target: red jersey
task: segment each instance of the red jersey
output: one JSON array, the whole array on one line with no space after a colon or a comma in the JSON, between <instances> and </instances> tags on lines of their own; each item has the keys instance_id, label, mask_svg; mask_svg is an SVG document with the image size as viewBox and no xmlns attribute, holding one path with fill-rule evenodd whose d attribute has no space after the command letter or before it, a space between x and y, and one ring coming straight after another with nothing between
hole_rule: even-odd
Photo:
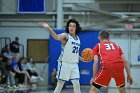
<instances>
[{"instance_id":1,"label":"red jersey","mask_svg":"<svg viewBox=\"0 0 140 93\"><path fill-rule=\"evenodd\" d=\"M115 65L115 63L121 63L121 66L123 66L123 61L121 57L121 56L123 53L121 49L116 43L108 41L104 41L106 42L101 42L96 45L93 49L93 53L94 55L98 55L100 59L100 64L101 62L102 66L106 67L107 66L108 67L110 66L113 67L111 66L115 67L112 65Z\"/></svg>"}]
</instances>

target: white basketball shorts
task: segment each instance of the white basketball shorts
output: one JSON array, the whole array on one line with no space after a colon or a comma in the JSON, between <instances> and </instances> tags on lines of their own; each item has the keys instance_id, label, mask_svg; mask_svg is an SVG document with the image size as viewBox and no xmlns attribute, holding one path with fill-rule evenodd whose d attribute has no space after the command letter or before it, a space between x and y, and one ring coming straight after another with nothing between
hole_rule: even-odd
<instances>
[{"instance_id":1,"label":"white basketball shorts","mask_svg":"<svg viewBox=\"0 0 140 93\"><path fill-rule=\"evenodd\" d=\"M62 80L67 81L75 79L78 79L78 81L80 77L79 72L79 70L78 63L70 63L62 62L58 62L58 67L57 76L56 76L58 80Z\"/></svg>"}]
</instances>

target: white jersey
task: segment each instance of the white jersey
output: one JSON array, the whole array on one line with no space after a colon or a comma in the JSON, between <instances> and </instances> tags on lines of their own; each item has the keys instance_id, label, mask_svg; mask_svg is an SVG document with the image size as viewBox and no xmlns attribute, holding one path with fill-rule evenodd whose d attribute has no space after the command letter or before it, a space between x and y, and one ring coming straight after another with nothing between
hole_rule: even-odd
<instances>
[{"instance_id":1,"label":"white jersey","mask_svg":"<svg viewBox=\"0 0 140 93\"><path fill-rule=\"evenodd\" d=\"M70 35L68 33L68 40L66 44L65 45L64 47L62 44L62 49L61 54L58 60L59 61L70 63L78 63L79 61L79 55L80 41L78 35L77 37L76 35L77 39L75 39Z\"/></svg>"}]
</instances>

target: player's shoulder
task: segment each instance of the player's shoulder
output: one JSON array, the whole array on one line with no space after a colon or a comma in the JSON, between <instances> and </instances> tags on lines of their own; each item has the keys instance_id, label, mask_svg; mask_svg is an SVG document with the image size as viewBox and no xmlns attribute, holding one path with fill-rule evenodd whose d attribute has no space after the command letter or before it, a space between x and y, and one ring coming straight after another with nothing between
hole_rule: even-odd
<instances>
[{"instance_id":1,"label":"player's shoulder","mask_svg":"<svg viewBox=\"0 0 140 93\"><path fill-rule=\"evenodd\" d=\"M93 48L98 48L100 45L100 43L98 43L92 48L95 49Z\"/></svg>"},{"instance_id":2,"label":"player's shoulder","mask_svg":"<svg viewBox=\"0 0 140 93\"><path fill-rule=\"evenodd\" d=\"M59 34L62 36L68 38L68 33L62 32L64 33Z\"/></svg>"},{"instance_id":3,"label":"player's shoulder","mask_svg":"<svg viewBox=\"0 0 140 93\"><path fill-rule=\"evenodd\" d=\"M68 34L64 32L62 33L60 34L62 35L66 35Z\"/></svg>"},{"instance_id":4,"label":"player's shoulder","mask_svg":"<svg viewBox=\"0 0 140 93\"><path fill-rule=\"evenodd\" d=\"M110 43L119 48L121 47L117 44L119 43L114 42L110 42Z\"/></svg>"}]
</instances>

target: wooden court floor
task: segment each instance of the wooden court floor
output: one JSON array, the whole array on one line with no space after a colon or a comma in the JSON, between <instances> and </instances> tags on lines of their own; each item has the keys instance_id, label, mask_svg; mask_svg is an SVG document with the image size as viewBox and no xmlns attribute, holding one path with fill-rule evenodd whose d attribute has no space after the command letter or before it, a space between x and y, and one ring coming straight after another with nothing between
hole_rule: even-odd
<instances>
[{"instance_id":1,"label":"wooden court floor","mask_svg":"<svg viewBox=\"0 0 140 93\"><path fill-rule=\"evenodd\" d=\"M33 87L31 88L25 88L11 89L2 89L1 88L0 93L53 93L54 88L42 87ZM117 89L115 88L109 88L108 90L104 90L104 89L100 92L98 93L119 93ZM63 89L61 93L73 93L73 89L70 85L70 87L68 87L64 89ZM140 93L140 89L136 88L138 89L126 89L126 93ZM81 92L84 93L88 93L89 92L89 88L91 87L87 86L81 86Z\"/></svg>"}]
</instances>

